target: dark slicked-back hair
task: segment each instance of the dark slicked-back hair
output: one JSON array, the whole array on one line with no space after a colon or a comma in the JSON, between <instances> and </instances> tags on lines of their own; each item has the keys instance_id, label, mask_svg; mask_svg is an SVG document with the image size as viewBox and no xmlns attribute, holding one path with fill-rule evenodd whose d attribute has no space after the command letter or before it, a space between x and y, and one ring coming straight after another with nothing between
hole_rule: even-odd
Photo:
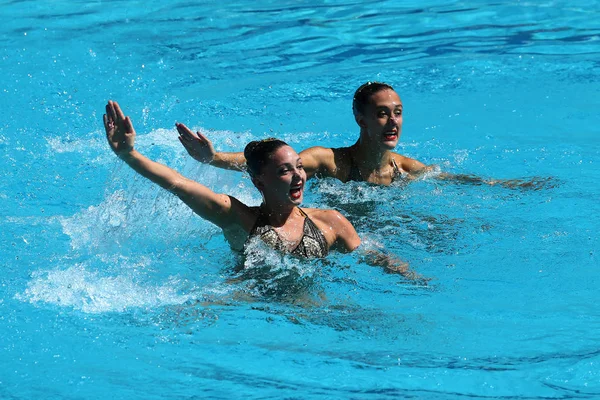
<instances>
[{"instance_id":1,"label":"dark slicked-back hair","mask_svg":"<svg viewBox=\"0 0 600 400\"><path fill-rule=\"evenodd\" d=\"M353 112L355 116L358 114L363 114L365 106L369 103L370 96L380 91L385 89L389 89L394 90L392 86L386 83L380 82L373 82L369 81L359 87L356 91L353 98Z\"/></svg>"},{"instance_id":2,"label":"dark slicked-back hair","mask_svg":"<svg viewBox=\"0 0 600 400\"><path fill-rule=\"evenodd\" d=\"M250 175L253 177L260 174L264 166L269 160L271 155L281 147L289 145L285 142L275 138L268 138L258 141L253 141L247 144L244 150L244 155L246 159L247 169Z\"/></svg>"}]
</instances>

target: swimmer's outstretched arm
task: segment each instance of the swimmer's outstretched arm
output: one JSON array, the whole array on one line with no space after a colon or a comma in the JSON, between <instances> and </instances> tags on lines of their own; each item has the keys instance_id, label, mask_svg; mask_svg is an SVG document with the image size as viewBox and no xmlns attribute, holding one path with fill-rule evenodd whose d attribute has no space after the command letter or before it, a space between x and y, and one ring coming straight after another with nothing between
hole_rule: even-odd
<instances>
[{"instance_id":1,"label":"swimmer's outstretched arm","mask_svg":"<svg viewBox=\"0 0 600 400\"><path fill-rule=\"evenodd\" d=\"M176 195L198 215L224 229L252 218L248 207L234 198L223 194L217 194L205 186L186 178L171 168L153 161L134 150L135 132L130 117L126 117L116 102L109 101L106 107L106 113L103 118L108 142L115 154L141 175Z\"/></svg>"},{"instance_id":2,"label":"swimmer's outstretched arm","mask_svg":"<svg viewBox=\"0 0 600 400\"><path fill-rule=\"evenodd\" d=\"M435 165L431 165L427 166L415 160L405 158L407 161L402 164L403 169L409 171L411 178L417 178L431 173L433 177L437 179L461 184L480 185L500 186L513 189L517 188L537 190L548 186L554 180L551 178L546 178L536 177L524 179L498 179L484 178L471 174L457 174L442 172L439 171L439 167Z\"/></svg>"},{"instance_id":3,"label":"swimmer's outstretched arm","mask_svg":"<svg viewBox=\"0 0 600 400\"><path fill-rule=\"evenodd\" d=\"M475 185L481 185L500 186L512 189L530 189L537 190L553 186L553 178L547 177L535 177L524 179L486 179L470 174L458 174L442 173L437 176L438 179L452 181L459 183L463 183Z\"/></svg>"},{"instance_id":4,"label":"swimmer's outstretched arm","mask_svg":"<svg viewBox=\"0 0 600 400\"><path fill-rule=\"evenodd\" d=\"M484 178L471 174L457 174L445 173L441 172L434 176L437 179L462 184L479 185L500 186L511 189L528 189L537 190L553 186L554 179L552 178L535 177L523 179L498 179Z\"/></svg>"},{"instance_id":5,"label":"swimmer's outstretched arm","mask_svg":"<svg viewBox=\"0 0 600 400\"><path fill-rule=\"evenodd\" d=\"M246 171L246 160L243 152L216 152L211 142L205 135L198 131L194 133L188 127L181 123L177 123L176 126L180 136L180 141L190 156L200 162L224 169L242 171ZM318 171L329 177L326 171L334 169L328 165L333 163L333 154L330 148L313 147L300 152L304 168L307 174L307 179L312 178Z\"/></svg>"},{"instance_id":6,"label":"swimmer's outstretched arm","mask_svg":"<svg viewBox=\"0 0 600 400\"><path fill-rule=\"evenodd\" d=\"M331 249L346 253L356 251L364 262L369 265L383 268L384 272L399 274L410 280L424 283L428 280L410 269L408 263L402 261L397 258L387 254L369 242L363 242L360 238L352 224L338 211L330 210L324 210L318 214L312 214L317 218L326 223L330 229L324 232L326 238L330 243Z\"/></svg>"},{"instance_id":7,"label":"swimmer's outstretched arm","mask_svg":"<svg viewBox=\"0 0 600 400\"><path fill-rule=\"evenodd\" d=\"M409 280L425 284L428 280L410 269L408 264L384 252L368 242L362 242L353 225L340 213L334 210L321 210L310 216L324 223L327 228L323 232L331 249L344 253L357 252L363 261L369 265L383 268L385 272L390 273L399 274Z\"/></svg>"},{"instance_id":8,"label":"swimmer's outstretched arm","mask_svg":"<svg viewBox=\"0 0 600 400\"><path fill-rule=\"evenodd\" d=\"M179 139L186 150L191 157L200 162L215 166L219 168L232 170L243 171L246 169L246 160L242 152L216 152L210 140L205 135L198 131L194 133L186 126L180 122L175 125L180 135Z\"/></svg>"},{"instance_id":9,"label":"swimmer's outstretched arm","mask_svg":"<svg viewBox=\"0 0 600 400\"><path fill-rule=\"evenodd\" d=\"M410 269L409 264L378 249L368 248L359 249L361 252L362 260L369 265L383 268L386 273L399 274L405 278L414 282L426 285L430 279L425 277Z\"/></svg>"}]
</instances>

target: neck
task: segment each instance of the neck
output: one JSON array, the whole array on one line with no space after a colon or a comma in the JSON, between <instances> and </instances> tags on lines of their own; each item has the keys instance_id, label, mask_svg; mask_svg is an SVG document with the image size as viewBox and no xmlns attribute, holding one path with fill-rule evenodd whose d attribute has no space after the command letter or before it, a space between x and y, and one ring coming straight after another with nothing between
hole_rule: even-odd
<instances>
[{"instance_id":1,"label":"neck","mask_svg":"<svg viewBox=\"0 0 600 400\"><path fill-rule=\"evenodd\" d=\"M293 214L297 207L294 205L287 204L281 205L274 205L274 203L264 200L260 207L262 211L267 217L269 224L274 227L278 227L283 226L286 222Z\"/></svg>"},{"instance_id":2,"label":"neck","mask_svg":"<svg viewBox=\"0 0 600 400\"><path fill-rule=\"evenodd\" d=\"M377 144L374 144L367 139L363 139L363 135L361 135L355 144L351 146L352 156L356 164L373 171L384 169L390 164L392 157L392 151L388 149L383 148Z\"/></svg>"}]
</instances>

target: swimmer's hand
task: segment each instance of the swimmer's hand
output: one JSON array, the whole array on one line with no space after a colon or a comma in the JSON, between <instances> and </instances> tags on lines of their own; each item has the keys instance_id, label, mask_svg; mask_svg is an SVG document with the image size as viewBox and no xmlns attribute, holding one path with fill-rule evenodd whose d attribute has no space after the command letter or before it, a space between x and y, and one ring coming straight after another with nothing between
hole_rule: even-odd
<instances>
[{"instance_id":1,"label":"swimmer's hand","mask_svg":"<svg viewBox=\"0 0 600 400\"><path fill-rule=\"evenodd\" d=\"M181 123L176 123L176 127L178 131L180 141L190 156L196 160L203 163L210 163L215 159L216 152L211 142L208 138L198 131L195 135L188 127Z\"/></svg>"},{"instance_id":2,"label":"swimmer's hand","mask_svg":"<svg viewBox=\"0 0 600 400\"><path fill-rule=\"evenodd\" d=\"M131 153L134 148L135 136L136 134L131 121L129 117L126 117L120 108L117 102L109 101L106 107L106 114L103 115L103 119L106 132L107 139L111 148L115 154L121 158Z\"/></svg>"}]
</instances>

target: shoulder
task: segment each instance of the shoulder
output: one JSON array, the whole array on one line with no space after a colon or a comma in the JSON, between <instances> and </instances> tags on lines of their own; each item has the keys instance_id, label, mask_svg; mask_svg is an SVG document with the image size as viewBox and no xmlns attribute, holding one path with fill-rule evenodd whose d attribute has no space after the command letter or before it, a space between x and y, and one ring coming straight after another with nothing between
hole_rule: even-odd
<instances>
[{"instance_id":1,"label":"shoulder","mask_svg":"<svg viewBox=\"0 0 600 400\"><path fill-rule=\"evenodd\" d=\"M331 209L304 208L303 208L303 210L315 223L319 223L327 225L331 229L341 228L345 228L348 226L352 226L350 223L339 211Z\"/></svg>"},{"instance_id":2,"label":"shoulder","mask_svg":"<svg viewBox=\"0 0 600 400\"><path fill-rule=\"evenodd\" d=\"M223 200L228 206L229 212L227 213L231 215L231 223L223 229L227 228L236 229L240 228L246 232L250 232L256 222L259 215L259 207L253 206L251 207L246 205L233 196L227 195L223 195Z\"/></svg>"},{"instance_id":3,"label":"shoulder","mask_svg":"<svg viewBox=\"0 0 600 400\"><path fill-rule=\"evenodd\" d=\"M249 235L257 221L259 216L259 207L250 207L246 206L234 197L228 196L232 209L239 208L236 213L237 213L239 217L236 222L223 227L223 232L224 236L229 243L232 249L239 251L242 249Z\"/></svg>"},{"instance_id":4,"label":"shoulder","mask_svg":"<svg viewBox=\"0 0 600 400\"><path fill-rule=\"evenodd\" d=\"M309 174L309 177L315 174L322 177L337 177L337 173L339 165L339 158L337 154L337 149L328 148L326 147L316 146L303 150L300 154L305 168Z\"/></svg>"},{"instance_id":5,"label":"shoulder","mask_svg":"<svg viewBox=\"0 0 600 400\"><path fill-rule=\"evenodd\" d=\"M333 149L325 147L319 146L315 146L302 150L299 155L303 158L303 159L307 157L319 158L320 159L322 158L333 157Z\"/></svg>"},{"instance_id":6,"label":"shoulder","mask_svg":"<svg viewBox=\"0 0 600 400\"><path fill-rule=\"evenodd\" d=\"M353 225L338 211L329 209L305 209L305 212L323 233L331 249L337 250L343 252L350 252L354 250L360 245L361 241Z\"/></svg>"},{"instance_id":7,"label":"shoulder","mask_svg":"<svg viewBox=\"0 0 600 400\"><path fill-rule=\"evenodd\" d=\"M421 170L426 167L426 165L417 160L407 157L397 153L393 153L394 160L401 169L406 172L411 173L417 172Z\"/></svg>"}]
</instances>

